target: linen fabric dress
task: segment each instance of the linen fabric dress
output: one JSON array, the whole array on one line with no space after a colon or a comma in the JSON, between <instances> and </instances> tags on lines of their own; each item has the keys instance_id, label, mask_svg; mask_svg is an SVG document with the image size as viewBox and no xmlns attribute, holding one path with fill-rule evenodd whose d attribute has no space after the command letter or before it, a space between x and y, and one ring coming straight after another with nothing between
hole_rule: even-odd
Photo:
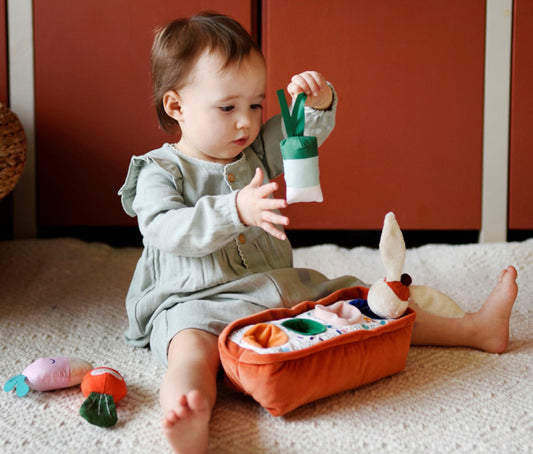
<instances>
[{"instance_id":1,"label":"linen fabric dress","mask_svg":"<svg viewBox=\"0 0 533 454\"><path fill-rule=\"evenodd\" d=\"M125 183L119 192L126 214L137 216L144 248L135 270L126 300L129 325L125 334L127 342L135 346L149 346L160 361L166 364L168 344L179 331L193 327L217 335L232 321L273 307L288 307L305 300L316 300L340 288L363 284L358 279L346 276L331 280L315 270L293 268L292 250L289 242L276 239L260 228L244 225L239 218L236 206L236 196L239 190L249 184L258 167L264 171L265 183L283 173L283 163L279 145L283 137L281 117L276 115L264 125L254 143L242 152L236 161L226 165L201 160L181 153L173 145L167 144L144 155L132 157ZM320 111L306 107L306 135L316 135L320 146L334 127L336 95L330 110Z\"/></svg>"}]
</instances>

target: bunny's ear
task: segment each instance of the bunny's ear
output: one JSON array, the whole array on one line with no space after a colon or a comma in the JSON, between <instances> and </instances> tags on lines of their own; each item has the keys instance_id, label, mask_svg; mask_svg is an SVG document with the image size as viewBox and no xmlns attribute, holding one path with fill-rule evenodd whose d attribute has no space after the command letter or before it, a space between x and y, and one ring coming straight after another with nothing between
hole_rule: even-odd
<instances>
[{"instance_id":1,"label":"bunny's ear","mask_svg":"<svg viewBox=\"0 0 533 454\"><path fill-rule=\"evenodd\" d=\"M405 259L406 249L403 235L397 222L394 213L388 212L385 217L380 241L379 245L380 253L386 272L386 281L392 282L401 280L402 271Z\"/></svg>"}]
</instances>

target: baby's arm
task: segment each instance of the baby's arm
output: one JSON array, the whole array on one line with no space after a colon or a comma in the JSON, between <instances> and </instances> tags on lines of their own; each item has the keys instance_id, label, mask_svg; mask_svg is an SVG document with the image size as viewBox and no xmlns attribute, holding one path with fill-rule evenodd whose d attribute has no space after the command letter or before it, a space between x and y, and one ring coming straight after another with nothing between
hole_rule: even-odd
<instances>
[{"instance_id":1,"label":"baby's arm","mask_svg":"<svg viewBox=\"0 0 533 454\"><path fill-rule=\"evenodd\" d=\"M290 95L294 98L303 91L307 96L305 110L305 123L304 136L316 136L319 148L323 144L335 126L335 119L337 103L337 98L333 88L320 73L313 71L306 71L292 77L287 89Z\"/></svg>"},{"instance_id":2,"label":"baby's arm","mask_svg":"<svg viewBox=\"0 0 533 454\"><path fill-rule=\"evenodd\" d=\"M325 141L335 126L337 99L334 89L319 72L307 71L292 77L287 89L293 98L303 91L310 95L306 101L304 135L317 137L319 147ZM284 169L280 149L280 143L286 136L283 131L281 113L269 119L263 126L262 130L252 147L254 151L264 163L268 178L272 179L282 174Z\"/></svg>"},{"instance_id":3,"label":"baby's arm","mask_svg":"<svg viewBox=\"0 0 533 454\"><path fill-rule=\"evenodd\" d=\"M192 206L185 202L178 172L172 175L153 162L144 162L136 178L136 194L132 204L132 210L137 217L139 228L145 241L161 250L188 257L201 257L212 253L222 247L239 233L245 230L239 218L235 201L236 194L232 193L202 197Z\"/></svg>"},{"instance_id":4,"label":"baby's arm","mask_svg":"<svg viewBox=\"0 0 533 454\"><path fill-rule=\"evenodd\" d=\"M278 188L277 183L271 182L263 185L264 176L261 169L257 169L256 173L250 184L238 192L236 201L237 209L240 218L243 224L259 227L280 240L286 240L286 233L275 227L276 224L285 226L289 224L289 218L272 211L285 208L287 204L286 200L269 198ZM333 90L322 75L315 71L306 71L292 77L287 89L293 99L301 92L305 92L307 96L306 104L309 108L306 117L306 134L318 136L319 144L323 142L333 128L335 111L332 107L334 103L334 97ZM279 143L281 139L277 134L281 120L278 116L274 123L270 120L266 126L265 133L262 138L264 146L267 150L270 145L275 146L279 154ZM281 166L281 153L279 155ZM273 129L272 135L269 130ZM312 109L316 111L314 115Z\"/></svg>"}]
</instances>

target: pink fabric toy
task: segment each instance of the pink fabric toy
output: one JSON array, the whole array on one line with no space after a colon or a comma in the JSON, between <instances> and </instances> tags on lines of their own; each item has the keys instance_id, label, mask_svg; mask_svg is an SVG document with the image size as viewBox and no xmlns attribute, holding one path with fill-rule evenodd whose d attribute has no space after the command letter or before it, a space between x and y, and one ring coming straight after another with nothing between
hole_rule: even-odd
<instances>
[{"instance_id":1,"label":"pink fabric toy","mask_svg":"<svg viewBox=\"0 0 533 454\"><path fill-rule=\"evenodd\" d=\"M23 397L29 392L30 388L39 391L47 391L70 387L80 384L85 374L93 368L91 364L78 358L73 358L61 356L45 357L37 359L22 371L22 374L11 377L4 386L4 391L8 392L15 388L18 397Z\"/></svg>"},{"instance_id":2,"label":"pink fabric toy","mask_svg":"<svg viewBox=\"0 0 533 454\"><path fill-rule=\"evenodd\" d=\"M331 325L342 326L351 325L360 322L362 318L362 314L360 310L346 301L340 301L328 306L319 305L315 306L314 313L315 317Z\"/></svg>"}]
</instances>

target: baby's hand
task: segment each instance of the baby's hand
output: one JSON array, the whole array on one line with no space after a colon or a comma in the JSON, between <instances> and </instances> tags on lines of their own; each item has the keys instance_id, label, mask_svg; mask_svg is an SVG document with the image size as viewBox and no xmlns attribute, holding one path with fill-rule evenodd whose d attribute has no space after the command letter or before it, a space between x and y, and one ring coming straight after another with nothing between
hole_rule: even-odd
<instances>
[{"instance_id":1,"label":"baby's hand","mask_svg":"<svg viewBox=\"0 0 533 454\"><path fill-rule=\"evenodd\" d=\"M321 74L315 71L305 71L292 77L287 89L292 98L295 98L299 93L304 92L307 96L306 105L319 110L327 110L331 105L333 97L331 88L327 85L326 80Z\"/></svg>"},{"instance_id":2,"label":"baby's hand","mask_svg":"<svg viewBox=\"0 0 533 454\"><path fill-rule=\"evenodd\" d=\"M278 209L286 208L287 204L285 200L281 199L272 199L268 197L279 188L277 183L273 182L263 185L263 171L258 167L254 176L249 185L240 190L237 195L236 202L238 213L243 224L247 225L260 227L268 233L281 240L285 240L287 236L274 225L288 225L289 219L272 211Z\"/></svg>"}]
</instances>

